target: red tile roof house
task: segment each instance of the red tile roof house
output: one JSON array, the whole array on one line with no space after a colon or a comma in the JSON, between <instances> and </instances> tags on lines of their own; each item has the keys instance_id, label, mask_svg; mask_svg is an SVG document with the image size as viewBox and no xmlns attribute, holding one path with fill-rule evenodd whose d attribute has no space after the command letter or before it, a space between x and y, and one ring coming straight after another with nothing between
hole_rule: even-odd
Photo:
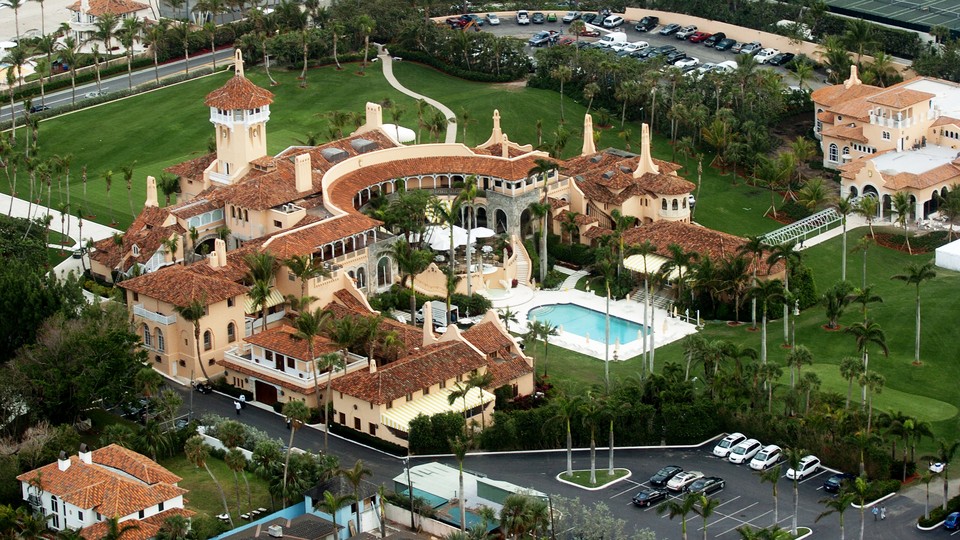
<instances>
[{"instance_id":1,"label":"red tile roof house","mask_svg":"<svg viewBox=\"0 0 960 540\"><path fill-rule=\"evenodd\" d=\"M137 528L124 534L125 540L145 540L154 537L166 518L175 515L190 517L194 512L184 509L184 497L188 491L176 485L182 479L143 455L114 444L101 449L90 451L83 444L77 456L62 455L58 461L19 475L23 499L36 509L47 515L50 528L60 531L68 529L79 530L83 537L92 540L100 539L106 534L108 521L115 518L120 522L136 522Z\"/></svg>"}]
</instances>

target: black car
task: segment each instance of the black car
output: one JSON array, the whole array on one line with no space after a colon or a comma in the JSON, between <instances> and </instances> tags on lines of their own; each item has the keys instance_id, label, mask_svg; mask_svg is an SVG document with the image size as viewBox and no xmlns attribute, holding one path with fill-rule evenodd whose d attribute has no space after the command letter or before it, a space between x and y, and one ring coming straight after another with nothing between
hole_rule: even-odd
<instances>
[{"instance_id":1,"label":"black car","mask_svg":"<svg viewBox=\"0 0 960 540\"><path fill-rule=\"evenodd\" d=\"M677 51L676 47L671 45L666 45L655 48L647 57L654 58L668 55Z\"/></svg>"},{"instance_id":2,"label":"black car","mask_svg":"<svg viewBox=\"0 0 960 540\"><path fill-rule=\"evenodd\" d=\"M682 59L686 58L687 56L683 51L675 50L666 54L666 60L667 64L673 64Z\"/></svg>"},{"instance_id":3,"label":"black car","mask_svg":"<svg viewBox=\"0 0 960 540\"><path fill-rule=\"evenodd\" d=\"M790 62L795 58L795 54L791 53L779 53L770 59L767 63L771 65L777 66L781 66Z\"/></svg>"},{"instance_id":4,"label":"black car","mask_svg":"<svg viewBox=\"0 0 960 540\"><path fill-rule=\"evenodd\" d=\"M580 20L587 24L592 24L597 18L599 14L593 13L585 13L581 15ZM602 18L601 20L596 22L602 22Z\"/></svg>"},{"instance_id":5,"label":"black car","mask_svg":"<svg viewBox=\"0 0 960 540\"><path fill-rule=\"evenodd\" d=\"M662 468L654 475L650 479L650 484L657 487L663 487L675 476L681 472L683 472L683 468L675 465L671 465Z\"/></svg>"},{"instance_id":6,"label":"black car","mask_svg":"<svg viewBox=\"0 0 960 540\"><path fill-rule=\"evenodd\" d=\"M736 40L729 38L724 38L715 44L715 49L721 51L726 51L732 48L737 42Z\"/></svg>"},{"instance_id":7,"label":"black car","mask_svg":"<svg viewBox=\"0 0 960 540\"><path fill-rule=\"evenodd\" d=\"M645 16L635 25L635 30L639 32L647 32L659 25L659 18L655 16Z\"/></svg>"},{"instance_id":8,"label":"black car","mask_svg":"<svg viewBox=\"0 0 960 540\"><path fill-rule=\"evenodd\" d=\"M671 23L660 30L659 34L666 36L672 35L679 31L683 27L679 24L675 23Z\"/></svg>"},{"instance_id":9,"label":"black car","mask_svg":"<svg viewBox=\"0 0 960 540\"><path fill-rule=\"evenodd\" d=\"M208 394L212 393L213 389L212 385L210 384L208 380L204 378L200 378L195 380L191 383L195 390L202 394Z\"/></svg>"},{"instance_id":10,"label":"black car","mask_svg":"<svg viewBox=\"0 0 960 540\"><path fill-rule=\"evenodd\" d=\"M32 113L37 113L42 111L49 110L50 106L40 105L34 105L29 108L29 112Z\"/></svg>"},{"instance_id":11,"label":"black car","mask_svg":"<svg viewBox=\"0 0 960 540\"><path fill-rule=\"evenodd\" d=\"M633 504L640 507L649 506L656 502L666 499L668 493L666 490L656 489L647 489L636 494L633 498Z\"/></svg>"},{"instance_id":12,"label":"black car","mask_svg":"<svg viewBox=\"0 0 960 540\"><path fill-rule=\"evenodd\" d=\"M687 489L688 493L701 494L710 494L724 488L725 482L722 478L716 477L703 477L693 482Z\"/></svg>"},{"instance_id":13,"label":"black car","mask_svg":"<svg viewBox=\"0 0 960 540\"><path fill-rule=\"evenodd\" d=\"M721 41L726 38L726 34L722 32L718 32L705 39L702 44L708 47L714 47Z\"/></svg>"},{"instance_id":14,"label":"black car","mask_svg":"<svg viewBox=\"0 0 960 540\"><path fill-rule=\"evenodd\" d=\"M541 12L535 12L532 16L531 20L533 24L544 24L545 22L545 15Z\"/></svg>"},{"instance_id":15,"label":"black car","mask_svg":"<svg viewBox=\"0 0 960 540\"><path fill-rule=\"evenodd\" d=\"M848 473L841 473L839 474L835 474L826 479L822 487L825 492L832 493L838 493L844 484L855 479L856 475Z\"/></svg>"}]
</instances>

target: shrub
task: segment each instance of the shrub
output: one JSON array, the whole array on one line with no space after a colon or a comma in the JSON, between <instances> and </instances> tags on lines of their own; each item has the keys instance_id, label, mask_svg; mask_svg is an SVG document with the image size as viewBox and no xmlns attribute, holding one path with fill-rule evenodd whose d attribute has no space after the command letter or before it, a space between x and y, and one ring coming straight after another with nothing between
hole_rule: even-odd
<instances>
[{"instance_id":1,"label":"shrub","mask_svg":"<svg viewBox=\"0 0 960 540\"><path fill-rule=\"evenodd\" d=\"M889 494L898 492L901 486L901 482L899 480L891 479L886 480L879 480L868 483L865 500L868 502L875 501Z\"/></svg>"},{"instance_id":2,"label":"shrub","mask_svg":"<svg viewBox=\"0 0 960 540\"><path fill-rule=\"evenodd\" d=\"M560 287L563 283L567 277L567 275L557 270L550 270L547 275L546 278L542 284L542 288L547 289L556 289Z\"/></svg>"},{"instance_id":3,"label":"shrub","mask_svg":"<svg viewBox=\"0 0 960 540\"><path fill-rule=\"evenodd\" d=\"M929 519L924 519L922 515L918 518L918 525L922 527L932 527L945 519L947 515L956 511L960 511L960 496L958 496L948 500L946 510L943 510L942 506L938 505L929 509Z\"/></svg>"},{"instance_id":4,"label":"shrub","mask_svg":"<svg viewBox=\"0 0 960 540\"><path fill-rule=\"evenodd\" d=\"M586 245L580 244L566 244L561 242L559 237L551 234L548 238L548 249L550 257L576 267L584 267L594 264L595 258L593 249Z\"/></svg>"},{"instance_id":5,"label":"shrub","mask_svg":"<svg viewBox=\"0 0 960 540\"><path fill-rule=\"evenodd\" d=\"M449 441L462 433L464 429L464 417L456 412L438 413L430 417L420 414L409 423L409 446L411 454L429 454L450 453Z\"/></svg>"},{"instance_id":6,"label":"shrub","mask_svg":"<svg viewBox=\"0 0 960 540\"><path fill-rule=\"evenodd\" d=\"M386 452L392 455L399 456L406 456L408 452L406 448L390 442L339 424L335 423L331 425L331 432L337 435Z\"/></svg>"}]
</instances>

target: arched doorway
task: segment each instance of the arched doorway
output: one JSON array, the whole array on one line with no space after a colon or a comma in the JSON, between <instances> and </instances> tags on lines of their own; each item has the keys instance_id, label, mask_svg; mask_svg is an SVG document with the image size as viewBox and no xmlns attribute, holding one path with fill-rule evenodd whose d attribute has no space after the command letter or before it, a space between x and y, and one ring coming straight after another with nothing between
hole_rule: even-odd
<instances>
[{"instance_id":1,"label":"arched doorway","mask_svg":"<svg viewBox=\"0 0 960 540\"><path fill-rule=\"evenodd\" d=\"M882 195L879 212L880 210L880 217L886 216L890 216L892 219L892 197L888 194Z\"/></svg>"},{"instance_id":2,"label":"arched doorway","mask_svg":"<svg viewBox=\"0 0 960 540\"><path fill-rule=\"evenodd\" d=\"M366 273L365 268L361 267L357 271L357 287L361 290L365 289L367 285Z\"/></svg>"},{"instance_id":3,"label":"arched doorway","mask_svg":"<svg viewBox=\"0 0 960 540\"><path fill-rule=\"evenodd\" d=\"M522 211L520 218L520 233L522 238L527 238L533 234L533 227L531 221L531 212L528 208Z\"/></svg>"},{"instance_id":4,"label":"arched doorway","mask_svg":"<svg viewBox=\"0 0 960 540\"><path fill-rule=\"evenodd\" d=\"M498 234L502 234L507 232L507 228L508 226L506 213L500 209L495 210L495 232Z\"/></svg>"},{"instance_id":5,"label":"arched doorway","mask_svg":"<svg viewBox=\"0 0 960 540\"><path fill-rule=\"evenodd\" d=\"M849 198L853 198L858 196L859 192L856 186L850 186L849 189Z\"/></svg>"},{"instance_id":6,"label":"arched doorway","mask_svg":"<svg viewBox=\"0 0 960 540\"><path fill-rule=\"evenodd\" d=\"M487 216L486 209L482 207L477 207L476 212L476 223L477 227L487 227Z\"/></svg>"},{"instance_id":7,"label":"arched doorway","mask_svg":"<svg viewBox=\"0 0 960 540\"><path fill-rule=\"evenodd\" d=\"M392 285L392 273L391 262L388 257L384 256L378 260L377 269L377 287L386 287Z\"/></svg>"}]
</instances>

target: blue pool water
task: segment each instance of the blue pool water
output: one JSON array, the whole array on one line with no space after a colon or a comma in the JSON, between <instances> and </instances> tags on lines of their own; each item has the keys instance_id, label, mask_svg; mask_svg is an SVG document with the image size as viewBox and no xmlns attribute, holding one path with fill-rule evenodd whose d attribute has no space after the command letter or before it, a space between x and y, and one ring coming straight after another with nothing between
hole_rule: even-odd
<instances>
[{"instance_id":1,"label":"blue pool water","mask_svg":"<svg viewBox=\"0 0 960 540\"><path fill-rule=\"evenodd\" d=\"M541 306L530 310L527 316L528 320L547 321L554 326L563 327L563 331L584 337L588 334L591 341L604 342L605 332L605 314L575 304L554 304ZM643 329L642 325L621 318L610 316L610 344L615 344L619 338L619 344L626 344L638 339L638 332Z\"/></svg>"}]
</instances>

